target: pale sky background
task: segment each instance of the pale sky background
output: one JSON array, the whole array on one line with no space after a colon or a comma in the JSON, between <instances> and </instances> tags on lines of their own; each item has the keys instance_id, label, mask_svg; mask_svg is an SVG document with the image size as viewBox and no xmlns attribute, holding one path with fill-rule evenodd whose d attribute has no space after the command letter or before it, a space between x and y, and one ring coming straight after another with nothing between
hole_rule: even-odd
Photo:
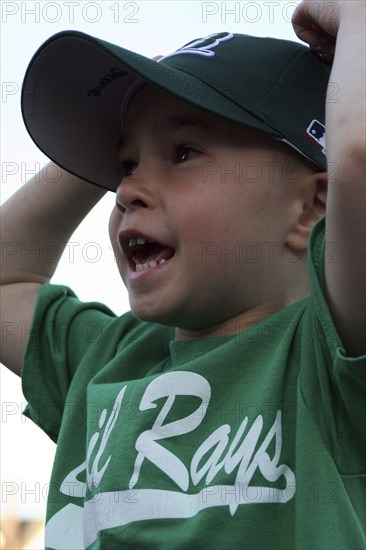
<instances>
[{"instance_id":1,"label":"pale sky background","mask_svg":"<svg viewBox=\"0 0 366 550\"><path fill-rule=\"evenodd\" d=\"M20 112L20 90L25 71L32 55L44 41L57 32L69 29L76 29L115 43L149 57L170 53L193 39L224 31L297 40L290 22L292 13L299 1L285 1L203 2L196 0L123 2L112 0L95 2L80 0L76 1L1 1L1 173L1 202L3 202L34 174L35 169L40 168L49 160L36 148L25 129ZM41 430L20 414L25 404L18 378L1 366L1 476L2 510L11 502L22 518L44 516L46 496L55 446ZM66 249L53 281L70 286L82 300L95 300L103 302L119 315L128 310L128 297L117 271L109 243L107 230L109 214L113 205L114 195L110 192L93 210L71 238L72 245Z\"/></svg>"}]
</instances>

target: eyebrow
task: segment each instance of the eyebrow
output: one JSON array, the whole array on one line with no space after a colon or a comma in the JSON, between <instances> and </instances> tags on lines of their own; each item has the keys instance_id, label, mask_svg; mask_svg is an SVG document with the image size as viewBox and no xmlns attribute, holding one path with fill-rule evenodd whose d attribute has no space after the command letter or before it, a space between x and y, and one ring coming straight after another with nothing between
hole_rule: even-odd
<instances>
[{"instance_id":1,"label":"eyebrow","mask_svg":"<svg viewBox=\"0 0 366 550\"><path fill-rule=\"evenodd\" d=\"M220 133L216 127L197 116L191 115L170 115L170 116L158 122L157 127L152 129L155 131L166 131L171 132L186 128L192 128L206 133L219 135ZM123 130L118 141L118 152L122 149L131 138L131 132Z\"/></svg>"}]
</instances>

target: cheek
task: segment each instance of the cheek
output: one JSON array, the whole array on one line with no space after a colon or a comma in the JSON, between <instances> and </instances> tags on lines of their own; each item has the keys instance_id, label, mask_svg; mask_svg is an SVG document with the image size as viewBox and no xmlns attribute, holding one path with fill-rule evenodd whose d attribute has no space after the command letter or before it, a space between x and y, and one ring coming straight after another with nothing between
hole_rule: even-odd
<instances>
[{"instance_id":1,"label":"cheek","mask_svg":"<svg viewBox=\"0 0 366 550\"><path fill-rule=\"evenodd\" d=\"M109 233L109 237L111 242L113 246L117 243L117 235L118 229L121 219L121 215L117 209L118 208L114 207L111 213L109 220L109 227L108 225Z\"/></svg>"},{"instance_id":2,"label":"cheek","mask_svg":"<svg viewBox=\"0 0 366 550\"><path fill-rule=\"evenodd\" d=\"M118 235L120 228L122 215L115 206L112 211L110 216L108 230L109 228L109 236L111 244L113 249L116 262L119 270L122 276L121 269L123 264L123 260L119 246L118 241Z\"/></svg>"},{"instance_id":3,"label":"cheek","mask_svg":"<svg viewBox=\"0 0 366 550\"><path fill-rule=\"evenodd\" d=\"M114 253L116 264L121 277L125 284L125 271L126 263L121 253L118 243L118 233L120 228L121 222L121 214L115 206L111 213L109 220L109 236L110 240Z\"/></svg>"},{"instance_id":4,"label":"cheek","mask_svg":"<svg viewBox=\"0 0 366 550\"><path fill-rule=\"evenodd\" d=\"M181 243L184 248L186 265L188 270L192 270L192 273L197 273L198 266L202 270L206 269L210 270L215 262L216 255L223 242L231 240L230 229L230 224L227 219L226 207L209 200L201 203L198 201L193 201L186 205L184 216L184 222L180 225L183 229Z\"/></svg>"}]
</instances>

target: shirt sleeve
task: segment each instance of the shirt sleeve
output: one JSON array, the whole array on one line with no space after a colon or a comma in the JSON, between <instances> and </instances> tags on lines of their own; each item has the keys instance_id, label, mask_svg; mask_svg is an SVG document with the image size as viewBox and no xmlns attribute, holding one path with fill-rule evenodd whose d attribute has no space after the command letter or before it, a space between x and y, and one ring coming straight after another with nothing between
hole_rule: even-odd
<instances>
[{"instance_id":1,"label":"shirt sleeve","mask_svg":"<svg viewBox=\"0 0 366 550\"><path fill-rule=\"evenodd\" d=\"M315 226L310 238L309 270L312 292L310 300L312 313L313 329L312 335L314 348L318 348L308 370L314 370L321 387L320 397L326 404L327 413L322 418L318 418L318 423L323 422L324 428L329 430L331 423L335 439L336 459L340 470L352 475L365 471L364 457L366 450L366 406L365 402L366 392L366 355L358 357L349 357L338 333L325 298L325 285L324 266L327 261L337 261L335 250L332 245L326 246L325 233L325 218L323 217ZM313 408L320 407L315 403L319 396L315 390L313 396L308 391L308 398ZM309 386L315 389L315 384Z\"/></svg>"},{"instance_id":2,"label":"shirt sleeve","mask_svg":"<svg viewBox=\"0 0 366 550\"><path fill-rule=\"evenodd\" d=\"M22 384L23 392L28 402L24 414L29 417L47 433L56 442L61 422L64 405L69 388L74 375L82 359L116 318L115 314L103 304L96 302L81 302L68 287L60 285L44 284L40 290L24 355L22 369Z\"/></svg>"}]
</instances>

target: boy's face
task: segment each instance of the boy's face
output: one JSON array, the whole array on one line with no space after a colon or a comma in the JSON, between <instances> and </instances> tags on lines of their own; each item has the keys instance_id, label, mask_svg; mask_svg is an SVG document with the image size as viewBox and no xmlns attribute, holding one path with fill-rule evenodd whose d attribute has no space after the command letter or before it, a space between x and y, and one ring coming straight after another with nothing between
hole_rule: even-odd
<instances>
[{"instance_id":1,"label":"boy's face","mask_svg":"<svg viewBox=\"0 0 366 550\"><path fill-rule=\"evenodd\" d=\"M281 270L284 262L276 261L286 241L293 194L279 176L280 168L274 164L274 158L283 145L270 138L198 109L166 93L145 85L133 98L129 107L119 153L123 174L116 195L116 203L110 219L110 237L115 250L119 270L129 293L131 309L138 318L191 330L203 329L218 324L249 310L271 312L281 291ZM140 235L154 242L139 246L135 241Z\"/></svg>"}]
</instances>

